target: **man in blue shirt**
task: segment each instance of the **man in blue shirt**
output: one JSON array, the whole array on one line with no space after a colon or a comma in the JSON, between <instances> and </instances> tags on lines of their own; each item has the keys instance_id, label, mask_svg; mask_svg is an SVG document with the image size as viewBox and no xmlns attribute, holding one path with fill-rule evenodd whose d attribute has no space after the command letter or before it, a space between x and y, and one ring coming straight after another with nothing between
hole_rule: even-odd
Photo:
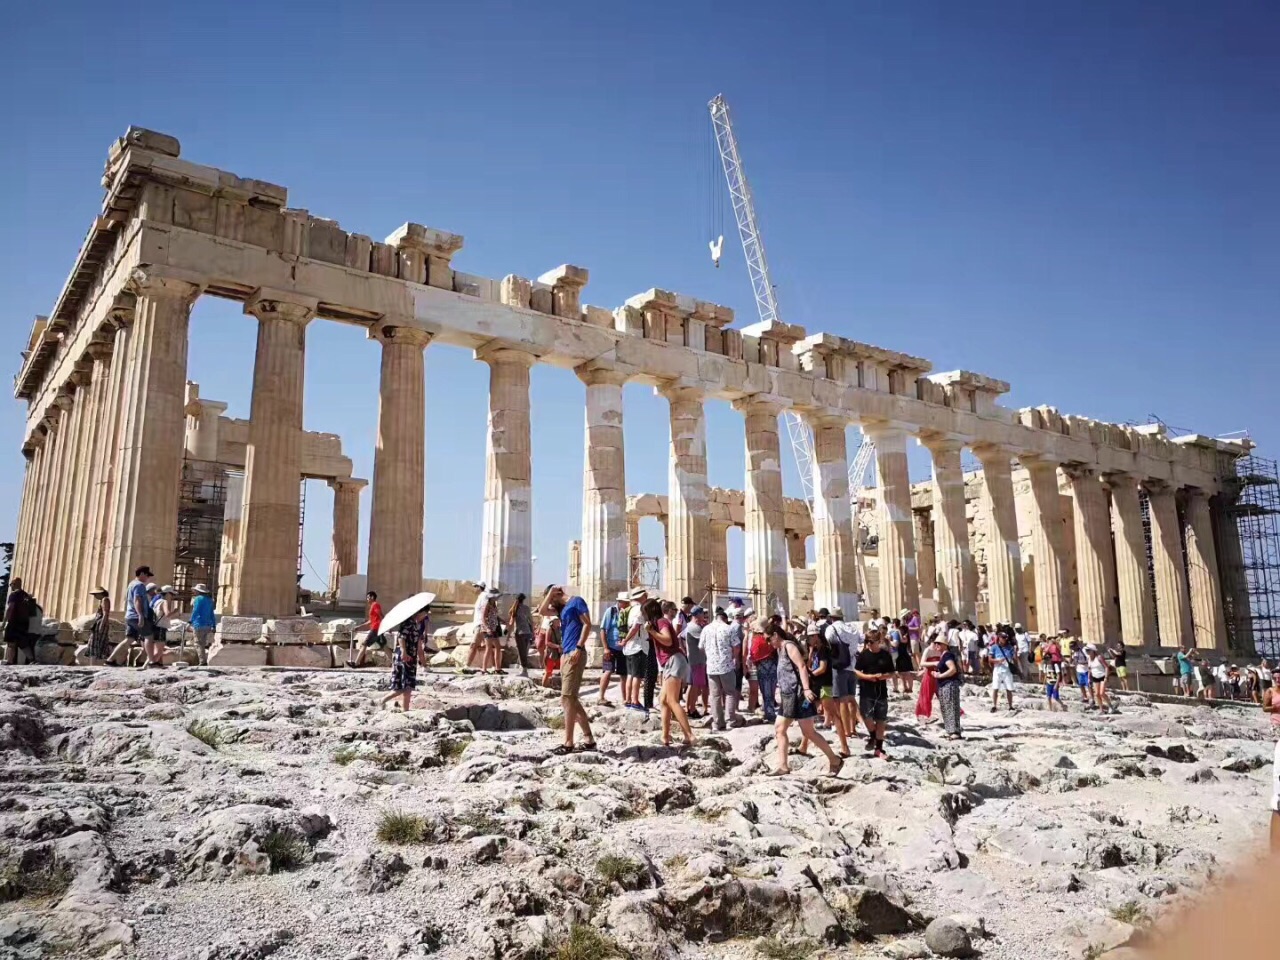
<instances>
[{"instance_id":1,"label":"man in blue shirt","mask_svg":"<svg viewBox=\"0 0 1280 960\"><path fill-rule=\"evenodd\" d=\"M199 662L203 666L208 665L208 645L209 637L215 627L214 606L208 587L203 584L197 584L193 589L194 596L190 619L190 624L195 633Z\"/></svg>"},{"instance_id":2,"label":"man in blue shirt","mask_svg":"<svg viewBox=\"0 0 1280 960\"><path fill-rule=\"evenodd\" d=\"M141 643L145 656L144 666L150 666L152 662L153 617L150 611L150 602L147 591L147 585L152 579L152 572L148 566L139 566L135 571L135 578L130 584L127 591L125 607L126 643ZM161 653L155 657L158 663ZM114 661L114 651L111 659Z\"/></svg>"},{"instance_id":3,"label":"man in blue shirt","mask_svg":"<svg viewBox=\"0 0 1280 960\"><path fill-rule=\"evenodd\" d=\"M560 755L574 751L575 725L581 728L583 734L582 751L596 750L596 746L587 714L579 699L579 693L586 662L585 642L591 630L590 610L580 596L569 597L563 587L551 584L539 608L539 613L544 616L557 615L560 621L561 643L561 696L564 712L565 743L553 752Z\"/></svg>"},{"instance_id":4,"label":"man in blue shirt","mask_svg":"<svg viewBox=\"0 0 1280 960\"><path fill-rule=\"evenodd\" d=\"M627 674L625 656L621 653L620 628L624 619L623 613L630 604L629 593L624 591L618 595L616 600L604 613L599 631L605 645L599 691L599 704L603 706L608 705L606 695L612 676L616 674L624 687Z\"/></svg>"},{"instance_id":5,"label":"man in blue shirt","mask_svg":"<svg viewBox=\"0 0 1280 960\"><path fill-rule=\"evenodd\" d=\"M1011 712L1015 710L1013 699L1014 684L1013 665L1016 659L1016 648L1012 634L1008 632L999 632L996 641L990 648L989 655L992 665L992 702L991 713L997 712L1000 690L1006 693L1008 707Z\"/></svg>"}]
</instances>

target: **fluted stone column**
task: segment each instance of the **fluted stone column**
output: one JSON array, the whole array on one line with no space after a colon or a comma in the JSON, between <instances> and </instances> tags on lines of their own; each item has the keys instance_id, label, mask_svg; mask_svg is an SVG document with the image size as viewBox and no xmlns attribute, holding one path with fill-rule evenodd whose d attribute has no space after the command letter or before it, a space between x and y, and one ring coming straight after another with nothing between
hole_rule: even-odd
<instances>
[{"instance_id":1,"label":"fluted stone column","mask_svg":"<svg viewBox=\"0 0 1280 960\"><path fill-rule=\"evenodd\" d=\"M42 443L34 435L24 443L22 450L24 458L24 478L18 518L18 527L15 536L12 575L20 578L25 577L24 573L30 552L30 527L31 517L34 511L32 505L35 495L40 447Z\"/></svg>"},{"instance_id":2,"label":"fluted stone column","mask_svg":"<svg viewBox=\"0 0 1280 960\"><path fill-rule=\"evenodd\" d=\"M1032 547L1035 566L1037 629L1051 635L1060 629L1069 629L1073 626L1065 574L1066 566L1063 521L1056 463L1024 455L1021 460L1028 473L1034 506L1032 513Z\"/></svg>"},{"instance_id":3,"label":"fluted stone column","mask_svg":"<svg viewBox=\"0 0 1280 960\"><path fill-rule=\"evenodd\" d=\"M848 464L846 423L842 420L806 414L805 421L813 431L814 447L812 464L814 493L813 514L816 567L814 602L817 608L840 608L851 620L856 618L857 598L856 547L854 540L853 517L848 480Z\"/></svg>"},{"instance_id":4,"label":"fluted stone column","mask_svg":"<svg viewBox=\"0 0 1280 960\"><path fill-rule=\"evenodd\" d=\"M54 404L40 421L45 431L43 444L40 449L41 467L34 504L30 539L32 548L24 577L27 589L43 601L48 563L48 533L50 525L55 522L54 491L58 450L61 442L60 427L62 420L62 408Z\"/></svg>"},{"instance_id":5,"label":"fluted stone column","mask_svg":"<svg viewBox=\"0 0 1280 960\"><path fill-rule=\"evenodd\" d=\"M718 593L726 593L729 586L729 575L727 541L727 531L731 525L728 521L711 520L710 528L711 579Z\"/></svg>"},{"instance_id":6,"label":"fluted stone column","mask_svg":"<svg viewBox=\"0 0 1280 960\"><path fill-rule=\"evenodd\" d=\"M1150 648L1156 646L1156 631L1138 486L1135 477L1122 474L1107 474L1106 480L1111 492L1118 595L1120 606L1120 629L1123 643L1137 647Z\"/></svg>"},{"instance_id":7,"label":"fluted stone column","mask_svg":"<svg viewBox=\"0 0 1280 960\"><path fill-rule=\"evenodd\" d=\"M1234 650L1250 656L1257 652L1251 617L1251 607L1244 565L1243 547L1237 523L1229 508L1234 499L1229 495L1223 494L1211 499L1210 514L1216 534L1215 539L1219 563L1220 585L1223 597L1224 618L1229 624L1229 646Z\"/></svg>"},{"instance_id":8,"label":"fluted stone column","mask_svg":"<svg viewBox=\"0 0 1280 960\"><path fill-rule=\"evenodd\" d=\"M227 473L225 480L225 502L219 560L217 590L217 606L221 609L228 607L233 593L233 585L237 579L237 572L242 556L242 516L244 504L245 478L243 472Z\"/></svg>"},{"instance_id":9,"label":"fluted stone column","mask_svg":"<svg viewBox=\"0 0 1280 960\"><path fill-rule=\"evenodd\" d=\"M937 573L932 513L931 508L913 509L912 514L918 584L921 600L926 598L932 600L936 599Z\"/></svg>"},{"instance_id":10,"label":"fluted stone column","mask_svg":"<svg viewBox=\"0 0 1280 960\"><path fill-rule=\"evenodd\" d=\"M532 594L532 555L530 400L530 371L536 357L524 351L502 348L476 352L476 357L490 366L489 407L486 453L486 474L481 565L481 574L483 581L508 593Z\"/></svg>"},{"instance_id":11,"label":"fluted stone column","mask_svg":"<svg viewBox=\"0 0 1280 960\"><path fill-rule=\"evenodd\" d=\"M209 462L218 461L220 439L220 419L229 406L224 402L197 399L187 404L186 446L187 455L194 460Z\"/></svg>"},{"instance_id":12,"label":"fluted stone column","mask_svg":"<svg viewBox=\"0 0 1280 960\"><path fill-rule=\"evenodd\" d=\"M1218 561L1215 547L1208 499L1204 492L1191 487L1185 492L1184 511L1186 523L1186 549L1190 604L1195 644L1199 650L1224 650L1227 644Z\"/></svg>"},{"instance_id":13,"label":"fluted stone column","mask_svg":"<svg viewBox=\"0 0 1280 960\"><path fill-rule=\"evenodd\" d=\"M1064 468L1069 480L1073 502L1073 517L1081 628L1081 636L1089 643L1112 643L1120 636L1118 611L1114 601L1117 592L1115 555L1113 551L1110 513L1106 491L1095 471L1081 466Z\"/></svg>"},{"instance_id":14,"label":"fluted stone column","mask_svg":"<svg viewBox=\"0 0 1280 960\"><path fill-rule=\"evenodd\" d=\"M879 489L879 546L880 610L883 615L896 618L903 609L913 610L919 607L919 594L915 548L905 430L892 425L863 424L863 432L876 443L875 451Z\"/></svg>"},{"instance_id":15,"label":"fluted stone column","mask_svg":"<svg viewBox=\"0 0 1280 960\"><path fill-rule=\"evenodd\" d=\"M368 588L377 592L386 607L422 590L423 534L425 499L425 388L424 350L433 336L420 328L388 324L377 326L370 336L382 343L379 415L372 484L368 563Z\"/></svg>"},{"instance_id":16,"label":"fluted stone column","mask_svg":"<svg viewBox=\"0 0 1280 960\"><path fill-rule=\"evenodd\" d=\"M1148 495L1157 609L1157 623L1161 645L1165 647L1179 647L1194 643L1189 595L1181 541L1181 534L1174 491L1160 482L1144 482Z\"/></svg>"},{"instance_id":17,"label":"fluted stone column","mask_svg":"<svg viewBox=\"0 0 1280 960\"><path fill-rule=\"evenodd\" d=\"M345 478L330 480L328 484L333 491L333 503L331 549L328 589L332 596L337 597L342 577L356 574L358 570L359 528L360 524L359 497L367 482L362 479Z\"/></svg>"},{"instance_id":18,"label":"fluted stone column","mask_svg":"<svg viewBox=\"0 0 1280 960\"><path fill-rule=\"evenodd\" d=\"M932 459L933 485L933 536L939 612L963 619L976 618L977 576L969 540L963 470L961 456L963 445L960 441L941 439L929 439L920 441L929 449Z\"/></svg>"},{"instance_id":19,"label":"fluted stone column","mask_svg":"<svg viewBox=\"0 0 1280 960\"><path fill-rule=\"evenodd\" d=\"M660 388L659 393L668 399L670 407L670 447L666 567L669 593L677 600L687 595L699 602L710 586L711 570L710 524L708 498L705 418L702 393L694 388L672 386Z\"/></svg>"},{"instance_id":20,"label":"fluted stone column","mask_svg":"<svg viewBox=\"0 0 1280 960\"><path fill-rule=\"evenodd\" d=\"M993 622L1010 623L1025 622L1025 600L1023 590L1020 552L1011 468L1011 456L1008 449L986 445L977 445L972 449L984 468L983 507L986 518L988 601L988 619Z\"/></svg>"},{"instance_id":21,"label":"fluted stone column","mask_svg":"<svg viewBox=\"0 0 1280 960\"><path fill-rule=\"evenodd\" d=\"M129 396L129 366L135 298L130 294L110 316L113 329L113 347L111 351L111 367L106 384L106 397L96 469L92 477L90 524L88 533L88 580L111 590L116 589L111 556L115 526L115 479L120 467L120 454Z\"/></svg>"},{"instance_id":22,"label":"fluted stone column","mask_svg":"<svg viewBox=\"0 0 1280 960\"><path fill-rule=\"evenodd\" d=\"M579 590L597 619L628 584L629 573L625 481L625 449L623 423L623 386L627 376L618 372L600 368L581 368L576 372L585 385L585 425L583 503Z\"/></svg>"},{"instance_id":23,"label":"fluted stone column","mask_svg":"<svg viewBox=\"0 0 1280 960\"><path fill-rule=\"evenodd\" d=\"M788 558L785 533L785 507L782 490L781 459L778 425L779 404L770 400L749 397L735 402L734 407L744 414L746 438L746 480L744 490L746 569L747 586L755 591L771 612L774 608L773 597L790 613L789 599Z\"/></svg>"},{"instance_id":24,"label":"fluted stone column","mask_svg":"<svg viewBox=\"0 0 1280 960\"><path fill-rule=\"evenodd\" d=\"M52 547L52 576L46 587L44 605L48 615L68 620L81 611L72 608L70 573L72 563L71 546L74 537L75 503L80 489L84 460L82 454L86 429L90 419L89 401L91 366L78 364L69 377L68 386L75 390L67 396L71 404L67 412L67 440L62 459L55 503L57 516Z\"/></svg>"},{"instance_id":25,"label":"fluted stone column","mask_svg":"<svg viewBox=\"0 0 1280 960\"><path fill-rule=\"evenodd\" d=\"M90 601L87 593L96 586L96 571L92 570L90 531L96 480L103 457L103 436L108 426L107 404L113 347L113 342L95 342L88 347L92 365L88 390L85 425L80 446L82 459L74 494L68 582L71 589L71 609L77 612L85 609Z\"/></svg>"},{"instance_id":26,"label":"fluted stone column","mask_svg":"<svg viewBox=\"0 0 1280 960\"><path fill-rule=\"evenodd\" d=\"M243 310L259 320L246 460L241 554L226 612L242 615L275 616L294 614L297 604L297 569L300 526L300 502L306 326L315 315L315 302L295 302L269 291L258 291Z\"/></svg>"},{"instance_id":27,"label":"fluted stone column","mask_svg":"<svg viewBox=\"0 0 1280 960\"><path fill-rule=\"evenodd\" d=\"M173 571L184 442L185 392L190 311L202 288L198 283L151 268L138 268L131 277L131 288L137 297L129 343L129 356L125 369L129 382L123 429L120 436L115 485L113 528L111 532L111 582L104 585L119 597L137 565L147 564L160 579L170 577Z\"/></svg>"}]
</instances>

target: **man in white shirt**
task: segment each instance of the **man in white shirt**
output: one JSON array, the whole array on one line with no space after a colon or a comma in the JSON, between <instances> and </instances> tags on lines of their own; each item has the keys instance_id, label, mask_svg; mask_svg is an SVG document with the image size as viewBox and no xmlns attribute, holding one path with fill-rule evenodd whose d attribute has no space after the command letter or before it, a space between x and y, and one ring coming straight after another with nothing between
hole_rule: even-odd
<instances>
[{"instance_id":1,"label":"man in white shirt","mask_svg":"<svg viewBox=\"0 0 1280 960\"><path fill-rule=\"evenodd\" d=\"M1024 682L1028 682L1032 680L1031 657L1031 639L1021 623L1016 623L1014 627L1015 633L1016 662L1018 666L1020 675Z\"/></svg>"},{"instance_id":2,"label":"man in white shirt","mask_svg":"<svg viewBox=\"0 0 1280 960\"><path fill-rule=\"evenodd\" d=\"M703 628L701 635L701 649L706 658L706 666L711 696L712 715L715 728L721 731L726 729L725 703L728 703L727 722L738 727L743 723L737 712L739 689L737 675L742 655L742 631L735 628L723 610L717 609L715 618Z\"/></svg>"}]
</instances>

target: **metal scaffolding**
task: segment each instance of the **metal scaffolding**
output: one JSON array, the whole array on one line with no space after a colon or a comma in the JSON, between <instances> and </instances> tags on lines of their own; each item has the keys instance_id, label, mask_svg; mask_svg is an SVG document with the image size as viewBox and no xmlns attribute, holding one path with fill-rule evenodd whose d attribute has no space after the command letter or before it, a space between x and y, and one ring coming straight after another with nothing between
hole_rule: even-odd
<instances>
[{"instance_id":1,"label":"metal scaffolding","mask_svg":"<svg viewBox=\"0 0 1280 960\"><path fill-rule=\"evenodd\" d=\"M209 584L212 590L217 585L226 500L226 469L220 464L188 458L184 460L181 482L173 584L184 606L189 606L195 584Z\"/></svg>"},{"instance_id":2,"label":"metal scaffolding","mask_svg":"<svg viewBox=\"0 0 1280 960\"><path fill-rule=\"evenodd\" d=\"M1232 649L1256 652L1271 659L1280 655L1280 474L1275 460L1246 455L1236 461L1239 494L1227 508L1227 516L1235 524L1228 523L1218 530L1218 553L1229 642Z\"/></svg>"}]
</instances>

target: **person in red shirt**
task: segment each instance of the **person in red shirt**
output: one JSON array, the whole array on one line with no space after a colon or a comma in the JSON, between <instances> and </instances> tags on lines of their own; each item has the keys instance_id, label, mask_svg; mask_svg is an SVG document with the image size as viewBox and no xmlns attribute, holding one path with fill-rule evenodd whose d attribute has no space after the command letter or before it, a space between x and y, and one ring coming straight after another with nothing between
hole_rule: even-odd
<instances>
[{"instance_id":1,"label":"person in red shirt","mask_svg":"<svg viewBox=\"0 0 1280 960\"><path fill-rule=\"evenodd\" d=\"M374 591L369 591L366 596L367 605L366 620L352 629L351 647L355 647L355 634L361 630L367 629L368 633L356 652L353 660L350 656L350 648L347 667L361 667L365 665L368 647L372 644L377 644L385 647L386 640L380 634L380 627L383 617L383 610Z\"/></svg>"}]
</instances>

